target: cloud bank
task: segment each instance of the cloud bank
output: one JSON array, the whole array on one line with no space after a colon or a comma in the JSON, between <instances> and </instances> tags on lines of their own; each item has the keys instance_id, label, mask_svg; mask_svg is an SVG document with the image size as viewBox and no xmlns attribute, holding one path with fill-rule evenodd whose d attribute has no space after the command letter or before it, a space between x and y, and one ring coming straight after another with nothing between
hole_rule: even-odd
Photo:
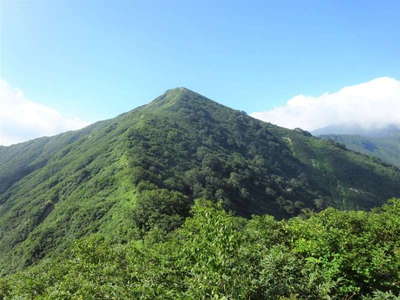
<instances>
[{"instance_id":1,"label":"cloud bank","mask_svg":"<svg viewBox=\"0 0 400 300\"><path fill-rule=\"evenodd\" d=\"M301 95L296 96L291 99L283 106L264 112L256 112L250 115L256 118L284 127L292 129L298 127L310 131L336 124L355 124L366 129L379 128L392 124L400 124L400 81L389 77L382 77L357 85L345 87L338 91L333 93L326 93L320 96L316 97Z\"/></svg>"},{"instance_id":2,"label":"cloud bank","mask_svg":"<svg viewBox=\"0 0 400 300\"><path fill-rule=\"evenodd\" d=\"M77 118L71 118L64 116L56 110L42 104L31 101L24 96L22 92L11 87L7 82L0 80L0 145L9 145L35 138L43 136L51 136L65 131L78 129L90 124Z\"/></svg>"}]
</instances>

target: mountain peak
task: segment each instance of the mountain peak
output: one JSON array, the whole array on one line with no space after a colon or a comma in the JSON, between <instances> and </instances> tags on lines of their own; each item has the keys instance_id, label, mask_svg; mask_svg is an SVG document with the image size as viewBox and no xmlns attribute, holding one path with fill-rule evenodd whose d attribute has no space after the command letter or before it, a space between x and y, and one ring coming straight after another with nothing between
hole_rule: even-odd
<instances>
[{"instance_id":1,"label":"mountain peak","mask_svg":"<svg viewBox=\"0 0 400 300\"><path fill-rule=\"evenodd\" d=\"M191 98L192 97L204 97L199 94L185 87L175 87L177 88L170 89L165 92L161 97L172 97L176 98L185 97Z\"/></svg>"},{"instance_id":2,"label":"mountain peak","mask_svg":"<svg viewBox=\"0 0 400 300\"><path fill-rule=\"evenodd\" d=\"M147 105L147 108L151 108L153 110L169 108L173 106L175 107L185 103L203 103L209 101L209 102L214 102L196 92L184 87L179 87L171 89L167 90L165 93L158 97Z\"/></svg>"},{"instance_id":3,"label":"mountain peak","mask_svg":"<svg viewBox=\"0 0 400 300\"><path fill-rule=\"evenodd\" d=\"M169 89L164 93L167 94L171 94L188 93L195 93L195 92L185 87L177 87L175 88Z\"/></svg>"}]
</instances>

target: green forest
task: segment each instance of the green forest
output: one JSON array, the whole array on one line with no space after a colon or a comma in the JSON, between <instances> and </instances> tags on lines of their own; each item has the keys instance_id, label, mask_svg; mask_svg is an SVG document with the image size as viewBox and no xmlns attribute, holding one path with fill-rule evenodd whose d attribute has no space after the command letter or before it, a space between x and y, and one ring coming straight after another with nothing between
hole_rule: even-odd
<instances>
[{"instance_id":1,"label":"green forest","mask_svg":"<svg viewBox=\"0 0 400 300\"><path fill-rule=\"evenodd\" d=\"M254 119L243 112L230 109L185 88L170 90L148 104L109 120L99 122L80 130L0 148L0 299L396 299L400 292L400 199L400 169L378 159L350 150L336 141L320 139L301 129L290 130Z\"/></svg>"},{"instance_id":2,"label":"green forest","mask_svg":"<svg viewBox=\"0 0 400 300\"><path fill-rule=\"evenodd\" d=\"M222 299L397 299L400 289L400 200L392 199L389 203L370 212L360 211L341 211L331 208L310 216L278 221L271 216L255 216L249 219L235 216L223 209L222 204L198 199L191 210L190 215L178 229L168 232L159 226L154 227L138 240L115 241L112 236L94 234L74 242L72 246L59 257L44 261L39 265L22 272L0 279L0 292L4 299Z\"/></svg>"}]
</instances>

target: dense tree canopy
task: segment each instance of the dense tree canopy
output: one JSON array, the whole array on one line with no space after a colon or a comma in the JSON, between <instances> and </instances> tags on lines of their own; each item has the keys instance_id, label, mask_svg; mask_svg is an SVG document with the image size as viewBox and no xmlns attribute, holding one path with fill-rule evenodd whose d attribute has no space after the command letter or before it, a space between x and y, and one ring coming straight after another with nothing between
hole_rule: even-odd
<instances>
[{"instance_id":1,"label":"dense tree canopy","mask_svg":"<svg viewBox=\"0 0 400 300\"><path fill-rule=\"evenodd\" d=\"M99 233L77 241L60 257L49 260L27 270L4 278L0 282L0 293L5 299L14 297L47 299L275 299L395 299L400 292L400 200L393 200L386 205L372 212L358 211L340 211L330 208L309 217L278 221L271 216L258 216L248 219L234 216L222 209L222 205L203 200L197 200L190 214L182 226L168 234L161 228L154 228L140 240L132 240L125 243L112 243Z\"/></svg>"}]
</instances>

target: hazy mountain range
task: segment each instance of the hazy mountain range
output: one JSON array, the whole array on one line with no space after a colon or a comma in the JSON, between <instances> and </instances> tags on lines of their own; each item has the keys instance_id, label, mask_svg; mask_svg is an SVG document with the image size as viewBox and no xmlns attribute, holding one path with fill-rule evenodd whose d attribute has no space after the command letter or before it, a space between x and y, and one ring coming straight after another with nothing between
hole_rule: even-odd
<instances>
[{"instance_id":1,"label":"hazy mountain range","mask_svg":"<svg viewBox=\"0 0 400 300\"><path fill-rule=\"evenodd\" d=\"M312 132L313 134L322 138L332 140L336 142L344 144L348 148L355 151L376 157L387 163L400 166L400 125L392 124L383 127L371 128L365 128L360 126L354 125L338 125L326 127Z\"/></svg>"}]
</instances>

